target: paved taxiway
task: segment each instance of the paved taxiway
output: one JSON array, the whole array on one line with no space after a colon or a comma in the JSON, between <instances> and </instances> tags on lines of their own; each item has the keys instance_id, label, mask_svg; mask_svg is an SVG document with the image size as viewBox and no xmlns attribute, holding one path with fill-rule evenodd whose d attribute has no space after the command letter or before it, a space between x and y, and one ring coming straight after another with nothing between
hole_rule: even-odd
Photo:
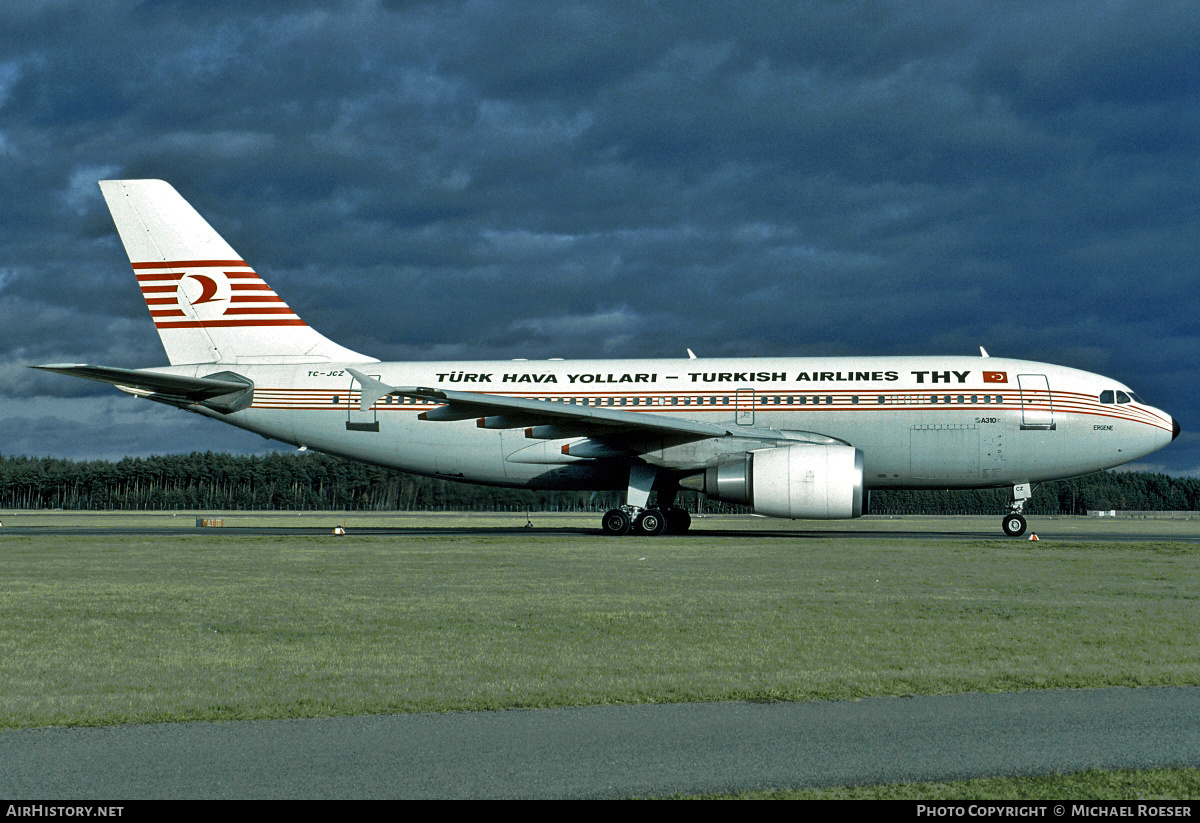
<instances>
[{"instance_id":1,"label":"paved taxiway","mask_svg":"<svg viewBox=\"0 0 1200 823\"><path fill-rule=\"evenodd\" d=\"M328 536L338 521L331 517L329 526L226 526L218 529L148 526L78 526L68 525L3 527L0 537L37 536L97 536L142 537L210 534L248 536ZM994 531L892 530L822 529L694 529L686 535L657 537L653 539L688 539L692 537L721 537L743 539L794 539L833 538L858 540L869 539L980 540L1027 540L1034 529L1021 538L1006 537L997 526ZM366 526L354 524L347 531L354 535L425 537L451 536L460 537L556 537L595 538L603 536L599 528L543 527L536 528L455 526L451 527L414 527ZM1036 529L1040 540L1108 542L1200 542L1200 529L1193 533L1070 532L1049 527Z\"/></svg>"},{"instance_id":2,"label":"paved taxiway","mask_svg":"<svg viewBox=\"0 0 1200 823\"><path fill-rule=\"evenodd\" d=\"M1200 687L1041 691L795 703L705 703L215 723L188 723L0 732L0 797L11 799L268 798L610 798L727 792L780 787L831 786L1065 772L1099 769L1200 766Z\"/></svg>"}]
</instances>

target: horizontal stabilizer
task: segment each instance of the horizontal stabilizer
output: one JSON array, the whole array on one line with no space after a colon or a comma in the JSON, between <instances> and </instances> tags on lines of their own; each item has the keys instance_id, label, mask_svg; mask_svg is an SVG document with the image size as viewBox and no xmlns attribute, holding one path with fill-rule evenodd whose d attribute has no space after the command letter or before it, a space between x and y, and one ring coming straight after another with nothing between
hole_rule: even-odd
<instances>
[{"instance_id":1,"label":"horizontal stabilizer","mask_svg":"<svg viewBox=\"0 0 1200 823\"><path fill-rule=\"evenodd\" d=\"M226 413L247 407L252 400L253 382L232 372L222 372L204 377L190 377L158 372L81 364L46 364L31 368L108 383L131 393L169 402L175 399L204 404L216 410Z\"/></svg>"}]
</instances>

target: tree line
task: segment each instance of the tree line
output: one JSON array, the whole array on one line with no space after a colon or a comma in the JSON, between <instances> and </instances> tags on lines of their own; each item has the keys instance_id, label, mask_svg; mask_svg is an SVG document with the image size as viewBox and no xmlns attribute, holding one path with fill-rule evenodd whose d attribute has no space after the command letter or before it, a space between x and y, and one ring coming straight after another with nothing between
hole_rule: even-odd
<instances>
[{"instance_id":1,"label":"tree line","mask_svg":"<svg viewBox=\"0 0 1200 823\"><path fill-rule=\"evenodd\" d=\"M0 456L0 509L132 510L335 510L358 511L603 511L621 504L621 492L553 491L536 492L457 483L349 461L314 452L270 454L255 456L200 452L190 454L127 458L114 462ZM1200 478L1178 478L1161 474L1126 472L1097 472L1079 478L1040 484L1025 509L1027 514L1086 514L1088 510L1200 511ZM868 511L877 514L998 514L1004 512L1010 495L1007 489L967 491L871 491ZM745 512L746 507L707 500L693 492L684 492L676 502L694 512Z\"/></svg>"}]
</instances>

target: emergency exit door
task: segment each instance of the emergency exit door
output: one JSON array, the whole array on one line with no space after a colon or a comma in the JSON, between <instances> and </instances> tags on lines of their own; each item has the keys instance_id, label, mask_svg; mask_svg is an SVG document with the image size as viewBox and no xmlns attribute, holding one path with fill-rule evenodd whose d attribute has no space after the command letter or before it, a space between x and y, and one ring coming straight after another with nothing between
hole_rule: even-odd
<instances>
[{"instance_id":1,"label":"emergency exit door","mask_svg":"<svg viewBox=\"0 0 1200 823\"><path fill-rule=\"evenodd\" d=\"M737 425L754 426L754 420L755 391L751 389L739 389L736 393L735 404L735 421Z\"/></svg>"}]
</instances>

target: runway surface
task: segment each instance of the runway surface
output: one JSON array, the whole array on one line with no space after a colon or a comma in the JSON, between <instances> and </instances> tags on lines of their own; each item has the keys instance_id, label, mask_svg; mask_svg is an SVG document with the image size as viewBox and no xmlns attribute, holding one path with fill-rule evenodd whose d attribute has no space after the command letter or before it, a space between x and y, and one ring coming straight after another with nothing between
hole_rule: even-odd
<instances>
[{"instance_id":1,"label":"runway surface","mask_svg":"<svg viewBox=\"0 0 1200 823\"><path fill-rule=\"evenodd\" d=\"M1047 691L874 699L846 702L673 704L295 720L41 729L0 732L0 797L11 799L270 798L602 798L653 797L791 787L812 787L1062 773L1099 769L1200 766L1200 687Z\"/></svg>"}]
</instances>

